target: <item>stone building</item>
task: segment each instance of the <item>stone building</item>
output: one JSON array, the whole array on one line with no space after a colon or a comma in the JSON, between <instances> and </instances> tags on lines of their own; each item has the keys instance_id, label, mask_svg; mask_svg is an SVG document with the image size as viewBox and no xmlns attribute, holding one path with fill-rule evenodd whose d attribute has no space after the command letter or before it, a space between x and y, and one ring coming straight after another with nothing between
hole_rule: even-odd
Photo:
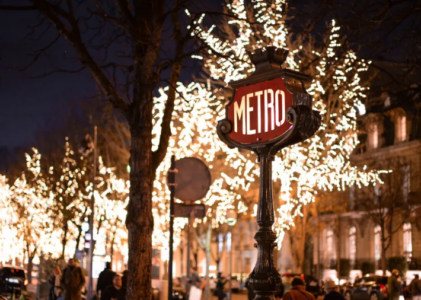
<instances>
[{"instance_id":1,"label":"stone building","mask_svg":"<svg viewBox=\"0 0 421 300\"><path fill-rule=\"evenodd\" d=\"M321 213L319 218L313 218L312 222L319 225L320 231L313 235L313 272L319 271L319 276L338 278L352 278L374 272L382 274L382 250L385 250L384 261L386 266L391 268L394 259L395 265L409 268L408 277L415 270L420 270L421 254L420 207L421 181L421 124L415 104L418 94L398 93L394 96L383 93L372 101L371 105L360 121L360 135L361 145L351 157L352 163L360 168L390 171L380 176L385 183L363 188L352 186L345 192L330 195L331 200L339 205L344 204L345 209L341 212L333 213Z\"/></svg>"}]
</instances>

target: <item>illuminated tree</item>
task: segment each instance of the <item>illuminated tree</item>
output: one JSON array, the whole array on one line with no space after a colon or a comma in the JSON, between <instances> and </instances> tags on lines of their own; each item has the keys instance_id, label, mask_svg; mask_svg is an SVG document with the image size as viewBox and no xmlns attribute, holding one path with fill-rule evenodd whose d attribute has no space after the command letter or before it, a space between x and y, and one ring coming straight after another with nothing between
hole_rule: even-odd
<instances>
[{"instance_id":1,"label":"illuminated tree","mask_svg":"<svg viewBox=\"0 0 421 300\"><path fill-rule=\"evenodd\" d=\"M20 253L26 251L29 265L28 269L32 268L32 262L36 255L40 256L41 253L48 254L54 257L67 255L72 256L65 248L68 241L82 238L80 224L89 213L89 204L92 193L92 177L88 173L89 164L84 156L77 158L68 140L65 141L65 153L61 164L57 167L41 168L41 154L35 149L32 156L26 155L27 163L27 170L9 186L5 176L0 176L0 212L6 217L2 219L0 235L3 250L0 259L4 262L12 260L18 257L24 257ZM101 229L111 234L110 249L112 253L113 243L118 243L126 248L127 236L124 221L127 213L126 208L128 202L129 188L129 183L117 178L113 171L102 164L102 158L99 157L100 171L96 179L97 185L95 194L96 202L95 221L94 225L99 233ZM77 250L79 246L77 241L75 245L71 245ZM47 170L49 174L42 173L43 169Z\"/></svg>"},{"instance_id":2,"label":"illuminated tree","mask_svg":"<svg viewBox=\"0 0 421 300\"><path fill-rule=\"evenodd\" d=\"M12 196L11 188L7 181L6 177L0 174L0 215L3 216L0 221L0 263L6 263L10 261L14 261L18 257L23 257L23 251L22 242L19 238L15 224L16 220L16 212L11 200Z\"/></svg>"},{"instance_id":3,"label":"illuminated tree","mask_svg":"<svg viewBox=\"0 0 421 300\"><path fill-rule=\"evenodd\" d=\"M174 153L176 157L191 156L200 156L217 174L210 191L204 201L209 207L207 217L204 222L215 217L216 224L224 222L224 213L228 206L234 206L244 213L250 206L245 204L243 195L254 181L258 172L250 154L231 149L222 144L217 137L214 130L216 121L224 118L223 94L220 89L230 81L244 78L253 72L253 66L246 54L260 47L273 46L292 49L284 66L294 70L301 70L311 75L312 80L308 87L308 92L314 97L314 107L321 112L323 119L322 127L316 135L306 141L283 150L274 162L274 179L280 181L280 195L281 205L278 209L276 229L279 236L278 242L282 241L283 232L294 226L296 219L302 217L302 208L309 203L314 202L319 191L345 190L351 184L366 185L378 181L379 172L364 171L350 164L350 156L358 143L356 122L358 111L365 112L363 103L367 89L361 83L361 74L367 70L368 62L358 59L354 53L348 49L344 38L339 35L340 29L334 21L322 44L317 47L314 40L297 37L289 40L283 12L285 1L275 1L270 5L265 1L255 1L248 6L242 1L233 1L227 8L226 14L232 19L228 22L207 28L199 24L195 29L195 33L199 35L211 50L195 57L203 61L204 69L210 77L202 83L195 82L187 86L180 84L176 87L180 97L176 98L172 129L173 134L166 158L157 171L157 179L155 183L154 201L159 217L157 223L164 229L169 219L160 211L167 210L167 205L161 200L169 196L164 184L166 172L169 168L169 156ZM156 100L158 104L154 126L155 146L159 139L159 127L166 96L163 90ZM165 235L161 235L162 242L156 244L166 245Z\"/></svg>"},{"instance_id":4,"label":"illuminated tree","mask_svg":"<svg viewBox=\"0 0 421 300\"><path fill-rule=\"evenodd\" d=\"M48 189L47 185L44 183L40 165L41 155L34 149L34 156L26 155L28 171L23 173L20 177L16 179L11 189L12 194L10 198L11 202L10 205L15 209L11 217L12 223L17 232L17 236L21 241L27 256L28 264L28 281L31 282L31 274L33 265L33 261L36 255L40 255L44 251L49 251L53 244L54 225L52 221L51 208L53 205L53 198L51 193L48 197L41 197L42 194L47 193Z\"/></svg>"},{"instance_id":5,"label":"illuminated tree","mask_svg":"<svg viewBox=\"0 0 421 300\"><path fill-rule=\"evenodd\" d=\"M274 179L281 182L280 195L283 204L277 210L278 214L276 228L278 234L281 238L284 231L294 225L294 217L302 215L302 206L315 201L318 191L344 190L350 184L367 185L378 180L378 172L362 171L351 165L349 158L358 143L356 122L358 110L364 108L363 103L367 89L361 83L361 73L367 70L368 62L358 59L354 53L348 49L344 39L339 35L340 29L333 20L330 32L324 37L324 44L316 46L315 41L298 35L289 39L285 23L284 11L286 4L284 0L278 0L271 2L257 0L248 5L243 1L234 1L227 5L226 13L233 16L229 22L207 28L201 24L195 29L212 50L197 58L203 60L204 67L213 81L214 87L223 86L233 80L240 80L253 72L254 68L247 54L260 47L273 46L291 50L284 66L290 69L304 71L311 76L312 80L308 87L308 92L314 97L313 107L322 114L323 123L318 133L306 141L282 150L273 163ZM227 163L235 165L236 159L228 155ZM251 177L256 173L249 172Z\"/></svg>"},{"instance_id":6,"label":"illuminated tree","mask_svg":"<svg viewBox=\"0 0 421 300\"><path fill-rule=\"evenodd\" d=\"M74 151L67 137L65 141L64 151L61 162L56 166L50 166L48 169L48 175L46 179L49 188L49 192L53 193L54 197L54 204L51 209L54 213L54 220L55 224L61 231L61 252L60 256L64 257L66 253L66 248L68 241L76 239L76 244L78 244L80 239L81 230L80 226L84 218L89 212L88 210L90 197L90 193L92 190L92 177L89 177L92 169L89 165L84 156ZM44 193L44 197L47 195Z\"/></svg>"},{"instance_id":7,"label":"illuminated tree","mask_svg":"<svg viewBox=\"0 0 421 300\"><path fill-rule=\"evenodd\" d=\"M26 71L36 64L39 59L54 53L56 43L63 42L67 44L72 67L77 63L74 70L68 70L69 63L64 66L55 65L42 76L58 72L77 72L86 70L93 79L95 87L99 88L108 102L130 126L130 198L126 225L129 231L129 265L128 295L133 299L151 299L152 237L154 229L154 215L152 199L156 170L166 155L171 133L171 118L174 108L177 82L181 73L190 62L190 55L201 47L193 41L192 29L187 29L182 25L186 22L192 25L200 16L200 11L208 10L202 3L195 1L167 1L163 0L151 1L132 0L100 1L77 1L30 0L22 2L2 1L1 10L23 11L39 17L32 29L34 35L52 35L56 37L38 50L29 64L22 69ZM158 148L152 146L152 122L155 105L153 98L159 87L169 84L161 128ZM189 18L185 17L184 12L189 6L199 11ZM45 66L44 70L52 66Z\"/></svg>"},{"instance_id":8,"label":"illuminated tree","mask_svg":"<svg viewBox=\"0 0 421 300\"><path fill-rule=\"evenodd\" d=\"M109 168L104 165L101 157L99 157L99 171L98 182L96 186L95 203L95 220L94 225L97 233L99 236L101 230L106 235L108 235L109 244L103 246L110 249L109 250L111 261L114 253L114 248L116 244L120 244L120 251L127 257L126 250L121 248L125 244L127 244L127 230L124 225L127 214L127 207L129 200L129 182L119 178L115 175L113 168Z\"/></svg>"}]
</instances>

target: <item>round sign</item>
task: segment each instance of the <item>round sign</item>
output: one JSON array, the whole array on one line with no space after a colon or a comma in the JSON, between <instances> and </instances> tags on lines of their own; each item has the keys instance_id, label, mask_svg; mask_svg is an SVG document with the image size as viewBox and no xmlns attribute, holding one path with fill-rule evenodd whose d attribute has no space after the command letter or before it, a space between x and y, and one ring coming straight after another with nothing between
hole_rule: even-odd
<instances>
[{"instance_id":1,"label":"round sign","mask_svg":"<svg viewBox=\"0 0 421 300\"><path fill-rule=\"evenodd\" d=\"M189 157L187 158L183 158L175 162L175 167L177 171L175 174L175 197L183 201L194 201L199 200L205 197L210 187L211 183L211 175L209 169L204 162L197 158Z\"/></svg>"}]
</instances>

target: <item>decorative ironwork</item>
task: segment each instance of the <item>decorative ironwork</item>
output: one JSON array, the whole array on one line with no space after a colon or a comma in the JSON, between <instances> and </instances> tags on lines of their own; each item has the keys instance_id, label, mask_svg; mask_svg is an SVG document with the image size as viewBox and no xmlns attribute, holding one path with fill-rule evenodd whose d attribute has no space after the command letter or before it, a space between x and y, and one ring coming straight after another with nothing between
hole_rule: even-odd
<instances>
[{"instance_id":1,"label":"decorative ironwork","mask_svg":"<svg viewBox=\"0 0 421 300\"><path fill-rule=\"evenodd\" d=\"M291 70L283 69L282 65L287 57L288 51L283 49L278 49L274 47L269 47L257 50L250 58L255 65L256 70L250 77L229 84L234 90L233 96L228 103L226 119L219 121L217 127L217 132L221 140L229 146L253 151L257 154L260 165L260 188L257 215L257 222L260 227L254 238L258 242L254 245L258 250L257 262L246 283L256 292L256 300L272 300L276 291L280 289L281 279L274 264L273 251L275 244L276 236L272 229L275 220L272 193L272 162L276 153L285 147L305 140L313 135L320 128L321 120L320 113L312 109L312 98L305 90L303 81L307 80L308 76ZM245 144L234 141L229 136L233 128L232 122L228 118L228 109L234 97L237 88L274 79L282 78L288 91L293 95L293 105L287 109L287 120L292 126L285 134L269 141Z\"/></svg>"}]
</instances>

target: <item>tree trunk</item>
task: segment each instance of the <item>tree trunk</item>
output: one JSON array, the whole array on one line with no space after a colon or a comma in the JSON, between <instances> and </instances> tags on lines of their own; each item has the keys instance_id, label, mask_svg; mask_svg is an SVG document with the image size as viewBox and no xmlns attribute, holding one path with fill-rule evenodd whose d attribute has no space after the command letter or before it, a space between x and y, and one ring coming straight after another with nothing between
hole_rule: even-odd
<instances>
[{"instance_id":1,"label":"tree trunk","mask_svg":"<svg viewBox=\"0 0 421 300\"><path fill-rule=\"evenodd\" d=\"M116 232L115 230L112 234L112 237L110 245L110 259L111 261L110 260L111 264L112 264L114 252L114 248L115 240Z\"/></svg>"},{"instance_id":2,"label":"tree trunk","mask_svg":"<svg viewBox=\"0 0 421 300\"><path fill-rule=\"evenodd\" d=\"M143 89L146 87L135 84L135 88L133 110L130 116L131 146L131 152L130 165L131 169L130 178L130 197L126 225L128 229L129 251L128 270L130 275L128 281L127 299L141 299L147 300L151 299L152 257L152 234L154 226L154 222L152 212L152 196L153 182L155 175L153 168L152 155L152 89L148 92L144 92L143 99L137 99L137 89Z\"/></svg>"},{"instance_id":3,"label":"tree trunk","mask_svg":"<svg viewBox=\"0 0 421 300\"><path fill-rule=\"evenodd\" d=\"M199 250L197 247L196 251L193 252L193 256L195 264L195 268L199 267L198 266L198 250Z\"/></svg>"},{"instance_id":4,"label":"tree trunk","mask_svg":"<svg viewBox=\"0 0 421 300\"><path fill-rule=\"evenodd\" d=\"M383 275L384 276L386 276L386 271L387 267L386 260L386 253L385 242L386 241L382 240L382 244L381 248L382 246L381 255L381 264Z\"/></svg>"},{"instance_id":5,"label":"tree trunk","mask_svg":"<svg viewBox=\"0 0 421 300\"><path fill-rule=\"evenodd\" d=\"M181 260L180 258L180 270L182 277L185 273L184 272L184 243L182 237L179 245L180 255Z\"/></svg>"},{"instance_id":6,"label":"tree trunk","mask_svg":"<svg viewBox=\"0 0 421 300\"><path fill-rule=\"evenodd\" d=\"M239 249L238 262L238 270L236 271L239 271L241 275L240 276L240 286L243 286L243 275L244 271L243 262L243 251L241 249L241 245L239 245ZM278 263L275 263L276 267L278 267ZM279 257L279 252L281 251L277 251L278 253L277 257L278 255Z\"/></svg>"},{"instance_id":7,"label":"tree trunk","mask_svg":"<svg viewBox=\"0 0 421 300\"><path fill-rule=\"evenodd\" d=\"M293 253L293 256L296 268L296 273L302 273L303 266L305 254L305 246L306 242L307 230L306 232L308 212L305 206L303 208L303 216L298 216L296 219L296 225L290 232L290 240Z\"/></svg>"},{"instance_id":8,"label":"tree trunk","mask_svg":"<svg viewBox=\"0 0 421 300\"><path fill-rule=\"evenodd\" d=\"M205 300L211 300L210 282L209 271L211 256L211 235L212 227L209 223L206 238L206 281L207 283L205 289Z\"/></svg>"},{"instance_id":9,"label":"tree trunk","mask_svg":"<svg viewBox=\"0 0 421 300\"><path fill-rule=\"evenodd\" d=\"M41 282L42 282L44 276L43 275L44 271L43 268L44 270L44 265L45 263L43 251L41 251L40 258L40 263L38 269L38 281Z\"/></svg>"},{"instance_id":10,"label":"tree trunk","mask_svg":"<svg viewBox=\"0 0 421 300\"><path fill-rule=\"evenodd\" d=\"M33 261L34 255L30 255L28 251L28 260L27 271L28 283L31 284L32 282L32 275L33 265Z\"/></svg>"},{"instance_id":11,"label":"tree trunk","mask_svg":"<svg viewBox=\"0 0 421 300\"><path fill-rule=\"evenodd\" d=\"M78 234L76 240L76 245L75 249L74 258L76 258L77 252L79 250L79 246L82 233L82 229L81 226L77 226L78 232Z\"/></svg>"},{"instance_id":12,"label":"tree trunk","mask_svg":"<svg viewBox=\"0 0 421 300\"><path fill-rule=\"evenodd\" d=\"M386 276L386 268L387 270L386 261L386 246L385 229L383 224L381 227L381 264L383 275Z\"/></svg>"},{"instance_id":13,"label":"tree trunk","mask_svg":"<svg viewBox=\"0 0 421 300\"><path fill-rule=\"evenodd\" d=\"M336 254L337 272L337 277L340 278L340 274L341 274L340 270L341 266L340 263L340 244L341 246L340 239L340 220L338 215L338 217L336 227Z\"/></svg>"},{"instance_id":14,"label":"tree trunk","mask_svg":"<svg viewBox=\"0 0 421 300\"><path fill-rule=\"evenodd\" d=\"M319 278L320 279L322 275L321 272L321 253L320 249L321 237L320 239L321 231L320 220L319 209L319 205L317 201L316 205L317 219L317 278Z\"/></svg>"},{"instance_id":15,"label":"tree trunk","mask_svg":"<svg viewBox=\"0 0 421 300\"><path fill-rule=\"evenodd\" d=\"M64 260L65 251L67 243L67 239L68 229L67 220L66 223L64 225L63 232L64 230L63 234L62 245L62 249L61 258L63 258Z\"/></svg>"}]
</instances>

